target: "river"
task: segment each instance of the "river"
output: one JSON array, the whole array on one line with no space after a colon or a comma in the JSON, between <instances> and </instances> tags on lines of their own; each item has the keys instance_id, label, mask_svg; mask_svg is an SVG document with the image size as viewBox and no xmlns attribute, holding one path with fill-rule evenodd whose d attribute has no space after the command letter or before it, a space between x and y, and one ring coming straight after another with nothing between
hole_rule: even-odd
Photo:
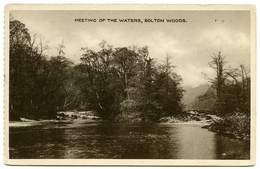
<instances>
[{"instance_id":1,"label":"river","mask_svg":"<svg viewBox=\"0 0 260 169\"><path fill-rule=\"evenodd\" d=\"M43 125L22 127L9 127L9 135L10 159L235 159L245 159L249 158L250 150L249 142L238 140L211 132L206 129L202 129L201 125L181 124L167 124L163 123L143 124L104 123L77 123L73 122L59 123L47 123Z\"/></svg>"}]
</instances>

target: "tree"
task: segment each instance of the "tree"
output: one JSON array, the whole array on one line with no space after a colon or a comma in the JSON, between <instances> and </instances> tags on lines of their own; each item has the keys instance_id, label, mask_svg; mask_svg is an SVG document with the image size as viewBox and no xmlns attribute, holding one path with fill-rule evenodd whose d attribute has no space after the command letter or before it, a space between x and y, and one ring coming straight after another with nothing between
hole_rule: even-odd
<instances>
[{"instance_id":1,"label":"tree","mask_svg":"<svg viewBox=\"0 0 260 169\"><path fill-rule=\"evenodd\" d=\"M45 45L44 38L40 37L38 41L37 35L30 36L28 29L26 28L24 24L16 20L10 20L10 49L9 53L10 57L10 86L10 120L17 120L21 117L36 119L43 118L52 118L56 116L56 111L64 106L69 106L67 101L65 105L63 101L69 98L69 92L63 95L66 90L68 83L67 83L71 75L70 73L72 69L72 63L63 56L59 55L55 57L51 57L48 60L46 55L44 55L44 51L48 49L48 45Z\"/></svg>"},{"instance_id":2,"label":"tree","mask_svg":"<svg viewBox=\"0 0 260 169\"><path fill-rule=\"evenodd\" d=\"M135 66L138 61L138 56L136 52L125 47L121 48L116 48L114 52L113 53L114 58L113 59L115 66L118 71L119 75L119 77L123 78L125 87L125 96L127 100L130 100L130 88L129 81L132 77L136 75L134 71L135 71Z\"/></svg>"},{"instance_id":3,"label":"tree","mask_svg":"<svg viewBox=\"0 0 260 169\"><path fill-rule=\"evenodd\" d=\"M225 116L231 113L237 112L241 112L249 114L250 110L250 77L249 72L244 65L239 65L239 68L231 69L226 69L226 62L224 58L219 51L219 54L212 57L212 61L208 65L215 70L215 78L211 79L207 77L207 78L211 84L210 89L206 93L201 96L199 96L197 102L205 102L205 100L211 101L215 102L213 103L210 109L214 111L220 115ZM195 103L198 105L201 103Z\"/></svg>"},{"instance_id":4,"label":"tree","mask_svg":"<svg viewBox=\"0 0 260 169\"><path fill-rule=\"evenodd\" d=\"M249 114L250 110L250 78L249 71L245 66L240 64L238 68L233 69L227 72L228 77L230 78L229 81L229 88L233 91L228 92L231 93L234 95L233 100L233 105L234 107L232 111L236 111L243 112L247 114Z\"/></svg>"},{"instance_id":5,"label":"tree","mask_svg":"<svg viewBox=\"0 0 260 169\"><path fill-rule=\"evenodd\" d=\"M114 70L112 63L112 46L107 45L105 41L102 41L100 44L101 50L96 52L92 50L87 48L83 48L83 54L81 59L81 63L76 67L80 72L85 74L84 79L80 81L86 85L82 85L82 89L85 93L86 99L90 102L89 107L94 110L97 111L100 116L104 119L112 119L118 114L119 108L119 101L116 97L118 92L120 91L120 87L117 85L117 81L114 77L116 72ZM119 87L117 92L115 87Z\"/></svg>"},{"instance_id":6,"label":"tree","mask_svg":"<svg viewBox=\"0 0 260 169\"><path fill-rule=\"evenodd\" d=\"M52 58L48 61L43 70L43 75L41 81L42 81L41 86L41 94L38 100L39 100L39 107L38 111L40 114L40 116L44 116L45 113L47 117L55 116L57 110L62 109L64 105L64 101L67 96L63 96L64 91L66 91L66 86L71 79L70 73L72 68L72 62L70 61L66 58L62 56L58 56L54 57L50 57Z\"/></svg>"},{"instance_id":7,"label":"tree","mask_svg":"<svg viewBox=\"0 0 260 169\"><path fill-rule=\"evenodd\" d=\"M172 69L173 67L170 62L170 58L168 54L166 57L165 63L157 68L157 70L154 87L156 101L159 102L165 115L173 115L181 112L182 110L181 100L183 96L184 91L181 86L181 82L182 80L180 76L175 73Z\"/></svg>"},{"instance_id":8,"label":"tree","mask_svg":"<svg viewBox=\"0 0 260 169\"><path fill-rule=\"evenodd\" d=\"M212 58L213 60L209 63L210 67L214 69L216 74L216 75L215 79L211 80L211 83L215 86L216 90L217 98L220 102L221 98L221 96L223 93L224 82L226 78L226 71L225 66L226 62L224 57L220 54L222 53L220 51L217 56L215 54Z\"/></svg>"},{"instance_id":9,"label":"tree","mask_svg":"<svg viewBox=\"0 0 260 169\"><path fill-rule=\"evenodd\" d=\"M228 70L225 67L226 64L225 57L224 58L221 54L221 52L219 52L218 55L213 54L212 60L209 64L209 65L213 70L214 68L215 74L215 78L211 79L212 78L208 78L209 81L215 89L216 91L216 106L218 113L223 113L223 111L221 110L225 103L223 100L224 97L223 96L224 93L223 90L225 86L225 81L227 77L226 71Z\"/></svg>"},{"instance_id":10,"label":"tree","mask_svg":"<svg viewBox=\"0 0 260 169\"><path fill-rule=\"evenodd\" d=\"M24 80L26 77L25 71L26 67L26 61L30 54L29 51L31 51L30 46L29 48L29 43L31 39L28 30L25 26L24 24L19 21L15 20L11 20L10 23L9 46L9 62L10 68L9 66L10 78L9 89L10 95L9 93L10 99L10 119L16 120L20 116L24 113L24 109L25 99L26 101L25 93L27 92L26 87Z\"/></svg>"}]
</instances>

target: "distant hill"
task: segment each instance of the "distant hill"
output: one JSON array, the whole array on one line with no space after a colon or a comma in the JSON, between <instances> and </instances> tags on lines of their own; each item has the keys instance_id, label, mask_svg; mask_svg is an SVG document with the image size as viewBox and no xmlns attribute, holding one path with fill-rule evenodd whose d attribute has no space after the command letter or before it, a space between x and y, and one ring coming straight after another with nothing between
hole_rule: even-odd
<instances>
[{"instance_id":1,"label":"distant hill","mask_svg":"<svg viewBox=\"0 0 260 169\"><path fill-rule=\"evenodd\" d=\"M184 94L183 100L183 104L184 104L186 109L193 109L192 104L197 97L203 94L208 90L209 86L207 84L203 84L196 87L188 86L183 86L183 88L186 92Z\"/></svg>"}]
</instances>

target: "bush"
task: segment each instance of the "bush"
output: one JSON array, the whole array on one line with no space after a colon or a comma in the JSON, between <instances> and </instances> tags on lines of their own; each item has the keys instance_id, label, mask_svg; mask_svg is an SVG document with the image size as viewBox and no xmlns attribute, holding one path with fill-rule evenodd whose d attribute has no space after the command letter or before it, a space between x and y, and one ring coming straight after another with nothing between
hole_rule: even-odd
<instances>
[{"instance_id":1,"label":"bush","mask_svg":"<svg viewBox=\"0 0 260 169\"><path fill-rule=\"evenodd\" d=\"M149 99L146 103L141 106L142 116L143 119L145 119L145 121L149 121L149 120L154 122L155 121L159 120L161 113L162 110L161 109L159 106L159 104L153 101L149 101Z\"/></svg>"},{"instance_id":2,"label":"bush","mask_svg":"<svg viewBox=\"0 0 260 169\"><path fill-rule=\"evenodd\" d=\"M234 115L227 117L227 121L228 119L232 124L231 129L230 127L231 132L232 132L237 135L241 137L246 137L250 136L250 117L249 117L246 115L234 114L236 115Z\"/></svg>"}]
</instances>

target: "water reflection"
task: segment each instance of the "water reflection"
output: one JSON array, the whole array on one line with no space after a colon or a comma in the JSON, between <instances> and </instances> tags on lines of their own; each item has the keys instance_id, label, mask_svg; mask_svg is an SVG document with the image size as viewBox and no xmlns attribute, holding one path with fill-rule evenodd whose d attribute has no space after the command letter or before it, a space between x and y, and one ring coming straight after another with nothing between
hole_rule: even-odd
<instances>
[{"instance_id":1,"label":"water reflection","mask_svg":"<svg viewBox=\"0 0 260 169\"><path fill-rule=\"evenodd\" d=\"M236 152L248 149L243 142L220 136L201 128L197 126L174 124L151 124L135 125L112 123L52 123L41 126L37 126L14 128L10 127L10 158L21 158L32 159L45 158L54 159L92 158L137 159L209 159L222 158L223 151L228 154L232 151Z\"/></svg>"},{"instance_id":2,"label":"water reflection","mask_svg":"<svg viewBox=\"0 0 260 169\"><path fill-rule=\"evenodd\" d=\"M214 140L215 138L216 148L216 154L217 158L224 159L250 159L250 141L243 141L243 142L234 138L226 137L228 136L219 135L215 135Z\"/></svg>"},{"instance_id":3,"label":"water reflection","mask_svg":"<svg viewBox=\"0 0 260 169\"><path fill-rule=\"evenodd\" d=\"M180 133L178 142L179 144L179 154L178 158L183 159L214 159L216 158L215 153L215 143L214 136L215 134L206 130L201 129L200 126L184 125L178 125L178 129Z\"/></svg>"}]
</instances>

